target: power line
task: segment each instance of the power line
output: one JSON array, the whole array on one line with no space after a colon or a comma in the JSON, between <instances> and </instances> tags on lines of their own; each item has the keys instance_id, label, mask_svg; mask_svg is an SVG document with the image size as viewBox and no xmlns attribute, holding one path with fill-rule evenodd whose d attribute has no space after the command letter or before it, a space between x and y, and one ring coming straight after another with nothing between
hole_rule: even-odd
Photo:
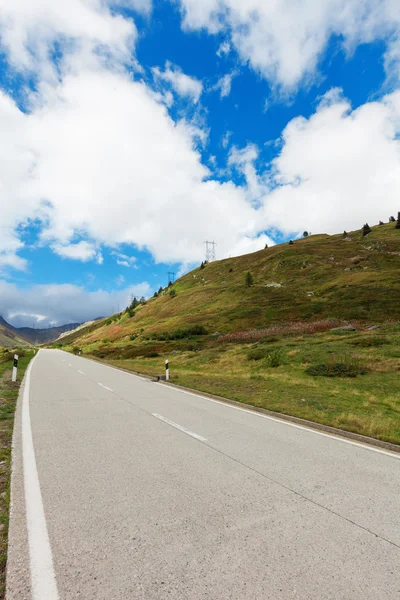
<instances>
[{"instance_id":1,"label":"power line","mask_svg":"<svg viewBox=\"0 0 400 600\"><path fill-rule=\"evenodd\" d=\"M168 285L172 283L174 283L175 279L175 272L168 272Z\"/></svg>"}]
</instances>

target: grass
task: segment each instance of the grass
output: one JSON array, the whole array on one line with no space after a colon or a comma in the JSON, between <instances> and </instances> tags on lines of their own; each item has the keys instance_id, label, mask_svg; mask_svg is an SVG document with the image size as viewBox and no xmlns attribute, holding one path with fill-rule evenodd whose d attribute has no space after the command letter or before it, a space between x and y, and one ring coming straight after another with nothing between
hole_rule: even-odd
<instances>
[{"instance_id":1,"label":"grass","mask_svg":"<svg viewBox=\"0 0 400 600\"><path fill-rule=\"evenodd\" d=\"M11 447L14 419L14 414L20 385L27 367L33 355L33 352L20 352L17 382L12 383L11 378L13 362L9 358L9 353L0 350L0 600L4 600L8 539L10 488Z\"/></svg>"},{"instance_id":2,"label":"grass","mask_svg":"<svg viewBox=\"0 0 400 600\"><path fill-rule=\"evenodd\" d=\"M78 344L84 353L126 368L152 374L162 374L164 359L170 359L172 381L197 389L400 444L400 401L398 384L400 364L400 278L400 231L391 223L373 227L366 237L361 230L331 236L323 234L297 240L291 245L285 243L250 254L213 262L188 273L142 305L136 306L134 316L124 312L87 326L57 343L67 350ZM250 271L254 280L250 287L245 285L245 274ZM331 329L350 324L358 331ZM381 326L369 331L366 326Z\"/></svg>"},{"instance_id":3,"label":"grass","mask_svg":"<svg viewBox=\"0 0 400 600\"><path fill-rule=\"evenodd\" d=\"M400 324L389 323L374 331L338 332L325 332L310 334L276 336L275 341L262 341L251 344L210 341L192 349L169 345L165 342L156 344L158 357L151 358L149 345L146 355L124 358L123 349L112 347L102 357L107 363L135 371L154 375L163 373L165 358L169 359L171 381L191 388L229 398L252 405L291 415L398 444L400 444L400 390L398 384L400 372ZM352 373L341 372L339 377L311 376L307 371L313 366L326 365L330 366L340 364L350 369ZM385 340L384 344L376 343L377 339Z\"/></svg>"}]
</instances>

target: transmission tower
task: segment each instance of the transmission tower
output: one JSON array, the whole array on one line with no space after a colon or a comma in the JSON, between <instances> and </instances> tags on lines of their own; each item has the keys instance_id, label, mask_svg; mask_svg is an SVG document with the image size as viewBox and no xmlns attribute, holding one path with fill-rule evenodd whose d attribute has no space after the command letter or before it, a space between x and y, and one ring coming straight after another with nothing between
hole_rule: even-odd
<instances>
[{"instance_id":1,"label":"transmission tower","mask_svg":"<svg viewBox=\"0 0 400 600\"><path fill-rule=\"evenodd\" d=\"M175 279L175 272L168 272L168 285L172 283L174 283Z\"/></svg>"},{"instance_id":2,"label":"transmission tower","mask_svg":"<svg viewBox=\"0 0 400 600\"><path fill-rule=\"evenodd\" d=\"M216 253L215 249L216 243L213 241L205 241L204 243L206 246L206 260L208 263L212 262L216 260Z\"/></svg>"}]
</instances>

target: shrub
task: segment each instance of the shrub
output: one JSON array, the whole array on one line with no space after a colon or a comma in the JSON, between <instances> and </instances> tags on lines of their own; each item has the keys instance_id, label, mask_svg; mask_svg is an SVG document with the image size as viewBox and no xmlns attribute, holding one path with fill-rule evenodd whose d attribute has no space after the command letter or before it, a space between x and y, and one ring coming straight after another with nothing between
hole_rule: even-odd
<instances>
[{"instance_id":1,"label":"shrub","mask_svg":"<svg viewBox=\"0 0 400 600\"><path fill-rule=\"evenodd\" d=\"M267 356L267 352L265 348L255 348L257 349L250 350L247 354L247 360L253 360L257 361L262 359L266 357Z\"/></svg>"},{"instance_id":2,"label":"shrub","mask_svg":"<svg viewBox=\"0 0 400 600\"><path fill-rule=\"evenodd\" d=\"M185 328L181 328L169 333L165 332L156 333L152 335L152 339L156 339L161 341L176 340L182 339L194 336L207 335L208 333L207 329L202 325L196 325Z\"/></svg>"},{"instance_id":3,"label":"shrub","mask_svg":"<svg viewBox=\"0 0 400 600\"><path fill-rule=\"evenodd\" d=\"M352 341L351 342L352 345L363 347L379 347L388 344L390 344L390 340L388 338L384 337L367 337L369 338L364 338L356 339Z\"/></svg>"},{"instance_id":4,"label":"shrub","mask_svg":"<svg viewBox=\"0 0 400 600\"><path fill-rule=\"evenodd\" d=\"M204 269L205 267L204 262L202 262L200 266L200 269Z\"/></svg>"},{"instance_id":5,"label":"shrub","mask_svg":"<svg viewBox=\"0 0 400 600\"><path fill-rule=\"evenodd\" d=\"M367 222L366 225L365 223L362 229L362 233L364 237L365 236L371 232L372 230L368 224Z\"/></svg>"},{"instance_id":6,"label":"shrub","mask_svg":"<svg viewBox=\"0 0 400 600\"><path fill-rule=\"evenodd\" d=\"M379 225L384 225L383 221L380 220L379 223Z\"/></svg>"},{"instance_id":7,"label":"shrub","mask_svg":"<svg viewBox=\"0 0 400 600\"><path fill-rule=\"evenodd\" d=\"M289 243L289 245L293 245L294 244L293 240L290 240Z\"/></svg>"},{"instance_id":8,"label":"shrub","mask_svg":"<svg viewBox=\"0 0 400 600\"><path fill-rule=\"evenodd\" d=\"M395 228L398 229L400 229L400 212L398 212L398 216Z\"/></svg>"},{"instance_id":9,"label":"shrub","mask_svg":"<svg viewBox=\"0 0 400 600\"><path fill-rule=\"evenodd\" d=\"M229 271L229 273L233 272L233 268L230 268Z\"/></svg>"},{"instance_id":10,"label":"shrub","mask_svg":"<svg viewBox=\"0 0 400 600\"><path fill-rule=\"evenodd\" d=\"M81 352L81 348L77 347L79 346L74 346L72 350L73 354L77 355L78 354Z\"/></svg>"},{"instance_id":11,"label":"shrub","mask_svg":"<svg viewBox=\"0 0 400 600\"><path fill-rule=\"evenodd\" d=\"M107 319L106 324L108 326L112 324L113 320L110 318L111 319Z\"/></svg>"},{"instance_id":12,"label":"shrub","mask_svg":"<svg viewBox=\"0 0 400 600\"><path fill-rule=\"evenodd\" d=\"M175 289L171 289L169 294L171 298L172 297L175 297L176 295L176 291Z\"/></svg>"},{"instance_id":13,"label":"shrub","mask_svg":"<svg viewBox=\"0 0 400 600\"><path fill-rule=\"evenodd\" d=\"M130 335L129 339L131 340L129 341L134 341L136 338L137 337L136 334L132 334L133 335Z\"/></svg>"},{"instance_id":14,"label":"shrub","mask_svg":"<svg viewBox=\"0 0 400 600\"><path fill-rule=\"evenodd\" d=\"M389 222L395 222L396 220L394 216L390 216L389 218Z\"/></svg>"},{"instance_id":15,"label":"shrub","mask_svg":"<svg viewBox=\"0 0 400 600\"><path fill-rule=\"evenodd\" d=\"M154 358L159 357L159 353L154 351L152 351L148 353L145 356L145 358Z\"/></svg>"},{"instance_id":16,"label":"shrub","mask_svg":"<svg viewBox=\"0 0 400 600\"><path fill-rule=\"evenodd\" d=\"M254 283L254 279L253 276L249 270L245 275L245 284L247 287L251 287Z\"/></svg>"},{"instance_id":17,"label":"shrub","mask_svg":"<svg viewBox=\"0 0 400 600\"><path fill-rule=\"evenodd\" d=\"M347 234L346 230L344 230L343 235L343 237L347 237Z\"/></svg>"},{"instance_id":18,"label":"shrub","mask_svg":"<svg viewBox=\"0 0 400 600\"><path fill-rule=\"evenodd\" d=\"M133 318L135 315L135 311L130 307L129 306L126 310L127 313L129 318Z\"/></svg>"},{"instance_id":19,"label":"shrub","mask_svg":"<svg viewBox=\"0 0 400 600\"><path fill-rule=\"evenodd\" d=\"M309 234L308 231L304 231L303 233L303 237L306 238L310 235Z\"/></svg>"},{"instance_id":20,"label":"shrub","mask_svg":"<svg viewBox=\"0 0 400 600\"><path fill-rule=\"evenodd\" d=\"M264 247L264 249L267 249L268 248L268 244L266 243Z\"/></svg>"},{"instance_id":21,"label":"shrub","mask_svg":"<svg viewBox=\"0 0 400 600\"><path fill-rule=\"evenodd\" d=\"M312 365L306 369L306 373L313 376L336 377L348 377L353 378L367 373L366 369L362 367L357 359L348 356L344 356L328 362L316 365Z\"/></svg>"},{"instance_id":22,"label":"shrub","mask_svg":"<svg viewBox=\"0 0 400 600\"><path fill-rule=\"evenodd\" d=\"M285 358L285 353L283 349L281 348L277 348L268 354L268 362L269 366L274 368L278 367L283 364L284 364Z\"/></svg>"}]
</instances>

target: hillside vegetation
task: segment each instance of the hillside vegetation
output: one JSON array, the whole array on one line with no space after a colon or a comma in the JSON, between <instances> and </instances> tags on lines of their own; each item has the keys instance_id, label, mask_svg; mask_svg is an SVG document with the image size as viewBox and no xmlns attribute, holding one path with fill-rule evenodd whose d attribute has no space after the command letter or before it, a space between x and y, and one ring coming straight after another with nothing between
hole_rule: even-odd
<instances>
[{"instance_id":1,"label":"hillside vegetation","mask_svg":"<svg viewBox=\"0 0 400 600\"><path fill-rule=\"evenodd\" d=\"M400 395L398 384L400 365L400 230L391 223L373 227L369 235L363 236L361 231L332 236L318 235L268 248L249 255L217 261L192 271L143 305L101 321L64 338L61 342L66 349L81 348L83 353L131 369L152 374L162 374L164 358L170 359L172 380L190 387L394 442L400 443ZM356 330L330 330L350 322Z\"/></svg>"},{"instance_id":2,"label":"hillside vegetation","mask_svg":"<svg viewBox=\"0 0 400 600\"><path fill-rule=\"evenodd\" d=\"M11 348L17 346L24 346L28 345L28 341L25 339L13 328L3 319L0 316L0 347Z\"/></svg>"}]
</instances>

